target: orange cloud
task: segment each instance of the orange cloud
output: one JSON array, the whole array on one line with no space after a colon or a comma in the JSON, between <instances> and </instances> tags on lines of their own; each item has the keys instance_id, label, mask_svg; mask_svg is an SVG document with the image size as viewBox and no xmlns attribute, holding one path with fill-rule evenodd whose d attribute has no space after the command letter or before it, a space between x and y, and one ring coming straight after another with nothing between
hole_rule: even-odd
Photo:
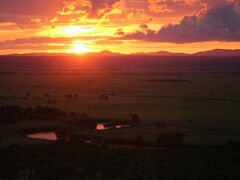
<instances>
[{"instance_id":1,"label":"orange cloud","mask_svg":"<svg viewBox=\"0 0 240 180\"><path fill-rule=\"evenodd\" d=\"M150 50L157 50L159 47L159 42L186 43L208 41L239 41L239 18L240 4L239 0L140 0L5 0L1 0L0 5L0 53L4 48L4 51L18 49L29 51L33 50L48 51L48 46L50 50L63 51L66 47L68 50L73 41L80 41L96 50L107 48L116 51L123 49L127 52L135 51L143 49ZM144 47L146 42L151 43L148 47ZM226 4L230 5L228 7L224 6ZM221 6L223 8L218 10Z\"/></svg>"}]
</instances>

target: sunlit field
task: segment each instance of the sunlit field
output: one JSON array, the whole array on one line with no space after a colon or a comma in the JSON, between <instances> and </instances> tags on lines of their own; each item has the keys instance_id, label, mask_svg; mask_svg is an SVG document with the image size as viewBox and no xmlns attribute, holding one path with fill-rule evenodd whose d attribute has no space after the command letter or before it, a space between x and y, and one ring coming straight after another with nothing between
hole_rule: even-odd
<instances>
[{"instance_id":1,"label":"sunlit field","mask_svg":"<svg viewBox=\"0 0 240 180\"><path fill-rule=\"evenodd\" d=\"M168 180L177 179L218 179L220 174L225 179L238 179L239 175L235 173L239 170L240 112L240 88L239 84L240 72L240 64L237 57L165 57L143 56L118 56L72 55L50 56L42 55L38 56L1 56L0 61L0 157L2 161L2 167L0 171L0 179L79 179L134 179L138 177L142 179L158 179L162 177ZM174 169L175 173L170 173Z\"/></svg>"},{"instance_id":2,"label":"sunlit field","mask_svg":"<svg viewBox=\"0 0 240 180\"><path fill-rule=\"evenodd\" d=\"M141 119L141 126L133 128L102 132L92 132L90 133L111 137L119 137L127 139L134 139L137 135L141 134L144 139L151 141L155 141L160 132L177 131L184 134L184 140L189 143L200 144L223 144L229 139L239 140L240 137L238 132L240 115L239 108L240 108L239 63L234 61L229 66L228 59L224 60L222 64L216 64L214 59L210 62L199 63L198 59L195 63L183 60L179 60L178 66L174 65L175 59L166 64L164 60L154 67L149 63L149 67L143 67L140 63L134 66L121 64L117 66L111 65L106 65L103 60L96 66L92 66L85 62L81 63L81 57L79 57L78 66L74 67L68 64L61 68L45 68L33 69L26 64L20 67L11 69L2 69L0 77L0 101L1 105L13 105L17 104L25 107L44 106L54 107L71 112L86 113L95 118L118 119L128 119L130 113L137 113ZM166 128L162 130L156 127L157 122L162 122L166 124ZM107 94L108 98L104 100L100 98L102 94ZM57 61L50 58L52 63Z\"/></svg>"}]
</instances>

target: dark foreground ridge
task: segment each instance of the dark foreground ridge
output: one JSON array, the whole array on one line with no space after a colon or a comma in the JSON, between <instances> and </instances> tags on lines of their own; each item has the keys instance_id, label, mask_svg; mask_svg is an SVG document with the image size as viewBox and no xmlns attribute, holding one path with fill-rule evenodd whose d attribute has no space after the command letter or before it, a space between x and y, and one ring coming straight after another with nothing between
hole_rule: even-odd
<instances>
[{"instance_id":1,"label":"dark foreground ridge","mask_svg":"<svg viewBox=\"0 0 240 180\"><path fill-rule=\"evenodd\" d=\"M85 114L79 114L72 112L67 112L56 108L46 107L23 108L19 106L0 106L1 125L13 124L27 120L32 119L39 121L60 121L65 122L64 126L54 127L38 127L30 129L24 129L18 134L21 135L38 131L46 131L55 130L58 135L58 140L45 144L40 141L36 144L27 144L23 145L15 144L0 148L0 179L7 180L17 179L18 180L49 180L104 179L108 180L117 179L147 179L156 180L160 179L171 180L235 180L240 179L240 143L235 141L229 140L223 145L193 145L184 143L183 138L180 133L174 139L168 137L163 133L159 134L157 142L151 143L144 141L141 136L136 137L135 141L118 139L106 139L102 140L101 137L83 133L87 128L90 132L95 131L93 125L99 121L103 124L104 120L92 118ZM133 126L138 126L140 119L135 113L131 116L138 123ZM118 123L118 120L105 120L106 123ZM164 128L166 124L158 123L158 128ZM80 133L72 133L76 131L80 131ZM86 142L87 138L91 140Z\"/></svg>"},{"instance_id":2,"label":"dark foreground ridge","mask_svg":"<svg viewBox=\"0 0 240 180\"><path fill-rule=\"evenodd\" d=\"M112 149L105 145L89 145L71 142L67 143L61 142L57 142L49 145L30 145L24 146L12 145L5 149L0 149L1 168L0 171L0 179L16 179L47 180L60 179L64 180L87 179L145 179L185 180L236 180L240 178L240 160L239 145L232 142L227 143L221 147L210 147L202 146L193 148L171 148L152 150L147 150L140 147L135 149L118 148Z\"/></svg>"}]
</instances>

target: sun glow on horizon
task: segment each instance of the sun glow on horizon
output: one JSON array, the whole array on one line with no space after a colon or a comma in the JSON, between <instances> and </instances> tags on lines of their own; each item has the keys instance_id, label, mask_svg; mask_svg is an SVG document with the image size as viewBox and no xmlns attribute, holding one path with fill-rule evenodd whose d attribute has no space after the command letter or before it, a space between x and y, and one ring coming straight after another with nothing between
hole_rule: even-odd
<instances>
[{"instance_id":1,"label":"sun glow on horizon","mask_svg":"<svg viewBox=\"0 0 240 180\"><path fill-rule=\"evenodd\" d=\"M86 47L81 41L77 40L73 42L72 46L73 47L66 52L69 53L74 53L79 54L84 53L91 52L91 49Z\"/></svg>"}]
</instances>

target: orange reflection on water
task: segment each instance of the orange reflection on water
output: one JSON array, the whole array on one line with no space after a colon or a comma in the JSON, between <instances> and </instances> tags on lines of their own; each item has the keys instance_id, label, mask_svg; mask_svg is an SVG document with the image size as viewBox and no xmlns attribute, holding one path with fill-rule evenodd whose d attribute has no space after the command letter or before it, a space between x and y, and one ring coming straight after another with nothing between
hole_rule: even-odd
<instances>
[{"instance_id":1,"label":"orange reflection on water","mask_svg":"<svg viewBox=\"0 0 240 180\"><path fill-rule=\"evenodd\" d=\"M42 132L44 133L39 133L29 134L25 136L32 139L39 139L43 140L56 141L58 139L57 136L55 132Z\"/></svg>"},{"instance_id":2,"label":"orange reflection on water","mask_svg":"<svg viewBox=\"0 0 240 180\"><path fill-rule=\"evenodd\" d=\"M101 131L102 130L107 130L111 128L107 128L104 123L98 123L96 129L97 130Z\"/></svg>"},{"instance_id":3,"label":"orange reflection on water","mask_svg":"<svg viewBox=\"0 0 240 180\"><path fill-rule=\"evenodd\" d=\"M129 128L132 126L128 125L116 125L115 127L116 129Z\"/></svg>"},{"instance_id":4,"label":"orange reflection on water","mask_svg":"<svg viewBox=\"0 0 240 180\"><path fill-rule=\"evenodd\" d=\"M103 131L103 130L116 129L129 128L132 126L128 125L122 125L120 124L111 126L107 126L103 123L98 123L96 127L96 130Z\"/></svg>"}]
</instances>

